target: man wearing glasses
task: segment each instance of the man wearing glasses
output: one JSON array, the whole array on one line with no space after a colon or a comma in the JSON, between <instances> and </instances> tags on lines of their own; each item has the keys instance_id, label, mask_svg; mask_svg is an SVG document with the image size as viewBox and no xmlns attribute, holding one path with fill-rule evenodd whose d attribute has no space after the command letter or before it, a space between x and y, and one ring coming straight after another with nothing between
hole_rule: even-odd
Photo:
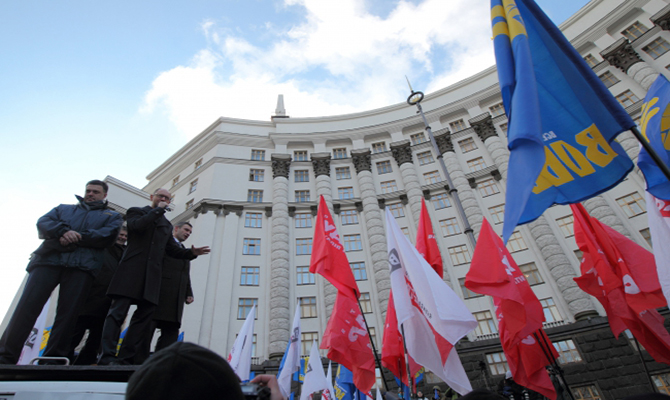
<instances>
[{"instance_id":1,"label":"man wearing glasses","mask_svg":"<svg viewBox=\"0 0 670 400\"><path fill-rule=\"evenodd\" d=\"M172 237L173 227L164 215L172 197L167 190L162 188L155 191L151 198L151 205L142 208L136 207L130 208L127 213L128 242L127 247L108 289L108 294L113 300L103 328L102 355L98 365L124 365L133 364L143 339L151 327L152 317L159 300L160 287L163 259L165 254L177 259L191 260L201 255L211 252L208 246L201 247L181 248ZM117 357L116 350L122 325L132 303L138 306L133 315Z\"/></svg>"}]
</instances>

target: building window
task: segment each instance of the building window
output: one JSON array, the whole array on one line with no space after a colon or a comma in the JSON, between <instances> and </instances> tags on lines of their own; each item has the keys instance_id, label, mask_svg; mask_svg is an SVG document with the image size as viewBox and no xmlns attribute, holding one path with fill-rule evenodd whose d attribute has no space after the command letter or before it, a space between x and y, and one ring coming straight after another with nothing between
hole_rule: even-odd
<instances>
[{"instance_id":1,"label":"building window","mask_svg":"<svg viewBox=\"0 0 670 400\"><path fill-rule=\"evenodd\" d=\"M459 284L461 288L464 298L467 299L478 297L482 297L484 295L479 294L468 289L465 285L465 278L459 278Z\"/></svg>"},{"instance_id":2,"label":"building window","mask_svg":"<svg viewBox=\"0 0 670 400\"><path fill-rule=\"evenodd\" d=\"M298 213L294 215L295 223L295 228L308 228L312 227L312 215L309 213Z\"/></svg>"},{"instance_id":3,"label":"building window","mask_svg":"<svg viewBox=\"0 0 670 400\"><path fill-rule=\"evenodd\" d=\"M192 200L187 201L185 205L185 209L188 210L194 206L194 199L190 199Z\"/></svg>"},{"instance_id":4,"label":"building window","mask_svg":"<svg viewBox=\"0 0 670 400\"><path fill-rule=\"evenodd\" d=\"M564 364L580 362L583 361L572 339L566 340L553 342L554 347L559 354L559 358L557 359L560 364Z\"/></svg>"},{"instance_id":5,"label":"building window","mask_svg":"<svg viewBox=\"0 0 670 400\"><path fill-rule=\"evenodd\" d=\"M563 319L557 307L554 302L553 298L540 299L541 306L542 305L545 318L545 322L553 322L562 321Z\"/></svg>"},{"instance_id":6,"label":"building window","mask_svg":"<svg viewBox=\"0 0 670 400\"><path fill-rule=\"evenodd\" d=\"M240 286L259 286L260 267L246 267L242 266L241 269Z\"/></svg>"},{"instance_id":7,"label":"building window","mask_svg":"<svg viewBox=\"0 0 670 400\"><path fill-rule=\"evenodd\" d=\"M295 170L294 172L294 176L295 182L308 182L309 180L309 171L307 170Z\"/></svg>"},{"instance_id":8,"label":"building window","mask_svg":"<svg viewBox=\"0 0 670 400\"><path fill-rule=\"evenodd\" d=\"M252 149L251 152L251 160L260 161L264 161L265 159L265 150L258 150Z\"/></svg>"},{"instance_id":9,"label":"building window","mask_svg":"<svg viewBox=\"0 0 670 400\"><path fill-rule=\"evenodd\" d=\"M581 263L583 259L583 252L579 249L575 250L574 249L574 253L578 261Z\"/></svg>"},{"instance_id":10,"label":"building window","mask_svg":"<svg viewBox=\"0 0 670 400\"><path fill-rule=\"evenodd\" d=\"M409 230L407 227L402 227L400 228L402 232L406 237L409 240L411 240Z\"/></svg>"},{"instance_id":11,"label":"building window","mask_svg":"<svg viewBox=\"0 0 670 400\"><path fill-rule=\"evenodd\" d=\"M257 339L257 334L253 334L252 337L252 341L251 356L252 358L256 357Z\"/></svg>"},{"instance_id":12,"label":"building window","mask_svg":"<svg viewBox=\"0 0 670 400\"><path fill-rule=\"evenodd\" d=\"M648 29L646 26L638 21L637 21L620 33L624 36L631 42L643 35Z\"/></svg>"},{"instance_id":13,"label":"building window","mask_svg":"<svg viewBox=\"0 0 670 400\"><path fill-rule=\"evenodd\" d=\"M380 184L382 193L384 194L393 192L398 191L398 188L395 180L390 181L381 182Z\"/></svg>"},{"instance_id":14,"label":"building window","mask_svg":"<svg viewBox=\"0 0 670 400\"><path fill-rule=\"evenodd\" d=\"M434 159L431 151L424 151L426 152L419 153L417 154L417 158L419 162L419 165L424 165L429 164L434 162Z\"/></svg>"},{"instance_id":15,"label":"building window","mask_svg":"<svg viewBox=\"0 0 670 400\"><path fill-rule=\"evenodd\" d=\"M491 220L496 224L502 223L504 220L504 204L495 206L489 208L489 212L491 216Z\"/></svg>"},{"instance_id":16,"label":"building window","mask_svg":"<svg viewBox=\"0 0 670 400\"><path fill-rule=\"evenodd\" d=\"M431 197L431 201L433 204L435 210L446 208L451 206L450 202L446 193L441 193Z\"/></svg>"},{"instance_id":17,"label":"building window","mask_svg":"<svg viewBox=\"0 0 670 400\"><path fill-rule=\"evenodd\" d=\"M386 144L385 142L378 142L376 143L372 143L372 153L379 153L387 151Z\"/></svg>"},{"instance_id":18,"label":"building window","mask_svg":"<svg viewBox=\"0 0 670 400\"><path fill-rule=\"evenodd\" d=\"M350 264L351 266L352 271L356 281L360 281L367 280L367 274L364 262L355 262Z\"/></svg>"},{"instance_id":19,"label":"building window","mask_svg":"<svg viewBox=\"0 0 670 400\"><path fill-rule=\"evenodd\" d=\"M443 236L449 236L461 233L459 225L456 218L449 218L444 220L440 220L439 223L442 230Z\"/></svg>"},{"instance_id":20,"label":"building window","mask_svg":"<svg viewBox=\"0 0 670 400\"><path fill-rule=\"evenodd\" d=\"M316 297L299 297L299 302L301 310L301 318L317 318L317 312Z\"/></svg>"},{"instance_id":21,"label":"building window","mask_svg":"<svg viewBox=\"0 0 670 400\"><path fill-rule=\"evenodd\" d=\"M307 255L311 254L312 248L312 238L304 238L302 239L296 239L296 255Z\"/></svg>"},{"instance_id":22,"label":"building window","mask_svg":"<svg viewBox=\"0 0 670 400\"><path fill-rule=\"evenodd\" d=\"M656 59L670 50L670 45L667 41L660 37L658 37L653 41L643 48L642 50L649 54L653 59Z\"/></svg>"},{"instance_id":23,"label":"building window","mask_svg":"<svg viewBox=\"0 0 670 400\"><path fill-rule=\"evenodd\" d=\"M294 161L308 161L308 152L304 150L296 150L298 151L294 151Z\"/></svg>"},{"instance_id":24,"label":"building window","mask_svg":"<svg viewBox=\"0 0 670 400\"><path fill-rule=\"evenodd\" d=\"M453 265L459 265L468 263L472 260L468 249L466 245L458 245L460 246L449 247L449 252L451 259Z\"/></svg>"},{"instance_id":25,"label":"building window","mask_svg":"<svg viewBox=\"0 0 670 400\"><path fill-rule=\"evenodd\" d=\"M298 202L306 202L310 201L310 191L308 190L296 190L295 193L295 201Z\"/></svg>"},{"instance_id":26,"label":"building window","mask_svg":"<svg viewBox=\"0 0 670 400\"><path fill-rule=\"evenodd\" d=\"M614 74L609 71L606 71L606 72L599 76L599 77L608 89L609 88L620 81Z\"/></svg>"},{"instance_id":27,"label":"building window","mask_svg":"<svg viewBox=\"0 0 670 400\"><path fill-rule=\"evenodd\" d=\"M379 348L377 343L376 340L376 332L375 327L368 327L368 331L371 342L377 347L375 348Z\"/></svg>"},{"instance_id":28,"label":"building window","mask_svg":"<svg viewBox=\"0 0 670 400\"><path fill-rule=\"evenodd\" d=\"M317 346L319 345L319 336L318 332L303 332L301 333L302 355L309 355L314 342L316 342Z\"/></svg>"},{"instance_id":29,"label":"building window","mask_svg":"<svg viewBox=\"0 0 670 400\"><path fill-rule=\"evenodd\" d=\"M571 389L576 400L602 400L602 397L599 392L595 385L589 385L587 386L575 387L571 388Z\"/></svg>"},{"instance_id":30,"label":"building window","mask_svg":"<svg viewBox=\"0 0 670 400\"><path fill-rule=\"evenodd\" d=\"M355 234L351 235L344 235L344 246L345 252L352 251L358 251L362 250L362 244L361 235L359 234Z\"/></svg>"},{"instance_id":31,"label":"building window","mask_svg":"<svg viewBox=\"0 0 670 400\"><path fill-rule=\"evenodd\" d=\"M463 154L477 149L478 148L473 138L468 138L458 142L459 145Z\"/></svg>"},{"instance_id":32,"label":"building window","mask_svg":"<svg viewBox=\"0 0 670 400\"><path fill-rule=\"evenodd\" d=\"M389 173L393 172L392 171L391 162L389 161L381 161L376 164L378 173L379 175Z\"/></svg>"},{"instance_id":33,"label":"building window","mask_svg":"<svg viewBox=\"0 0 670 400\"><path fill-rule=\"evenodd\" d=\"M432 172L424 173L424 178L427 184L432 184L437 183L442 181L442 180L438 171L430 171Z\"/></svg>"},{"instance_id":34,"label":"building window","mask_svg":"<svg viewBox=\"0 0 670 400\"><path fill-rule=\"evenodd\" d=\"M198 180L199 179L196 179L190 183L189 192L189 194L195 192L197 188Z\"/></svg>"},{"instance_id":35,"label":"building window","mask_svg":"<svg viewBox=\"0 0 670 400\"><path fill-rule=\"evenodd\" d=\"M459 120L451 122L449 124L450 127L452 132L456 132L462 130L464 130L466 127L464 122L463 119L459 119Z\"/></svg>"},{"instance_id":36,"label":"building window","mask_svg":"<svg viewBox=\"0 0 670 400\"><path fill-rule=\"evenodd\" d=\"M353 187L340 187L342 188L338 188L338 195L339 199L343 200L346 199L352 199L354 196Z\"/></svg>"},{"instance_id":37,"label":"building window","mask_svg":"<svg viewBox=\"0 0 670 400\"><path fill-rule=\"evenodd\" d=\"M260 169L250 169L249 180L249 181L262 182L264 181L264 170Z\"/></svg>"},{"instance_id":38,"label":"building window","mask_svg":"<svg viewBox=\"0 0 670 400\"><path fill-rule=\"evenodd\" d=\"M492 353L486 354L486 358L489 368L491 375L504 375L510 370L504 352L498 352L496 353Z\"/></svg>"},{"instance_id":39,"label":"building window","mask_svg":"<svg viewBox=\"0 0 670 400\"><path fill-rule=\"evenodd\" d=\"M338 180L349 179L351 178L350 167L338 167L334 170L336 171L336 179Z\"/></svg>"},{"instance_id":40,"label":"building window","mask_svg":"<svg viewBox=\"0 0 670 400\"><path fill-rule=\"evenodd\" d=\"M626 196L617 199L617 202L629 218L638 215L642 214L646 212L646 207L644 201L637 191Z\"/></svg>"},{"instance_id":41,"label":"building window","mask_svg":"<svg viewBox=\"0 0 670 400\"><path fill-rule=\"evenodd\" d=\"M483 311L481 312L477 312L473 314L478 322L478 326L475 330L476 335L480 336L498 333L496 322L493 317L491 311Z\"/></svg>"},{"instance_id":42,"label":"building window","mask_svg":"<svg viewBox=\"0 0 670 400\"><path fill-rule=\"evenodd\" d=\"M340 212L341 225L349 225L358 224L358 218L357 211L353 210L344 210Z\"/></svg>"},{"instance_id":43,"label":"building window","mask_svg":"<svg viewBox=\"0 0 670 400\"><path fill-rule=\"evenodd\" d=\"M530 263L519 265L520 270L525 277L529 285L533 285L543 283L543 280L534 262L530 262Z\"/></svg>"},{"instance_id":44,"label":"building window","mask_svg":"<svg viewBox=\"0 0 670 400\"><path fill-rule=\"evenodd\" d=\"M424 134L425 133L418 133L410 136L411 144L414 145L420 144L426 142L427 140Z\"/></svg>"},{"instance_id":45,"label":"building window","mask_svg":"<svg viewBox=\"0 0 670 400\"><path fill-rule=\"evenodd\" d=\"M370 293L361 293L360 299L359 300L360 308L362 309L363 313L371 313L372 311L372 307Z\"/></svg>"},{"instance_id":46,"label":"building window","mask_svg":"<svg viewBox=\"0 0 670 400\"><path fill-rule=\"evenodd\" d=\"M486 164L482 157L480 157L467 161L467 164L471 172L473 172L481 170L485 168L486 168Z\"/></svg>"},{"instance_id":47,"label":"building window","mask_svg":"<svg viewBox=\"0 0 670 400\"><path fill-rule=\"evenodd\" d=\"M660 373L662 374L650 375L655 385L659 392L665 394L670 395L670 373Z\"/></svg>"},{"instance_id":48,"label":"building window","mask_svg":"<svg viewBox=\"0 0 670 400\"><path fill-rule=\"evenodd\" d=\"M258 304L258 298L238 298L238 313L237 320L246 319L251 310L253 306ZM258 314L256 313L255 317L257 320Z\"/></svg>"},{"instance_id":49,"label":"building window","mask_svg":"<svg viewBox=\"0 0 670 400\"><path fill-rule=\"evenodd\" d=\"M492 179L487 179L478 183L478 188L482 197L486 197L500 192L499 188L494 179L490 178Z\"/></svg>"},{"instance_id":50,"label":"building window","mask_svg":"<svg viewBox=\"0 0 670 400\"><path fill-rule=\"evenodd\" d=\"M194 165L194 170L197 170L202 167L202 163L203 159L202 158L198 160L197 160Z\"/></svg>"},{"instance_id":51,"label":"building window","mask_svg":"<svg viewBox=\"0 0 670 400\"><path fill-rule=\"evenodd\" d=\"M173 178L172 186L174 186L179 182L180 176L175 176L177 177Z\"/></svg>"},{"instance_id":52,"label":"building window","mask_svg":"<svg viewBox=\"0 0 670 400\"><path fill-rule=\"evenodd\" d=\"M404 210L401 203L398 203L394 204L388 205L388 207L394 217L396 218L405 217Z\"/></svg>"},{"instance_id":53,"label":"building window","mask_svg":"<svg viewBox=\"0 0 670 400\"><path fill-rule=\"evenodd\" d=\"M244 238L243 243L243 254L246 255L260 255L260 251L261 239L251 238Z\"/></svg>"},{"instance_id":54,"label":"building window","mask_svg":"<svg viewBox=\"0 0 670 400\"><path fill-rule=\"evenodd\" d=\"M565 217L559 218L556 221L559 227L566 238L569 237L574 236L574 219L573 215L570 215Z\"/></svg>"},{"instance_id":55,"label":"building window","mask_svg":"<svg viewBox=\"0 0 670 400\"><path fill-rule=\"evenodd\" d=\"M347 158L347 149L345 148L336 148L332 150L333 155L333 159L343 159Z\"/></svg>"},{"instance_id":56,"label":"building window","mask_svg":"<svg viewBox=\"0 0 670 400\"><path fill-rule=\"evenodd\" d=\"M589 55L584 56L584 59L589 66L593 68L594 67L600 62L591 54L587 54Z\"/></svg>"},{"instance_id":57,"label":"building window","mask_svg":"<svg viewBox=\"0 0 670 400\"><path fill-rule=\"evenodd\" d=\"M649 228L646 228L639 231L642 236L647 242L650 247L653 247L652 240L652 239Z\"/></svg>"},{"instance_id":58,"label":"building window","mask_svg":"<svg viewBox=\"0 0 670 400\"><path fill-rule=\"evenodd\" d=\"M263 191L261 190L248 190L248 194L247 201L250 202L258 203L263 201Z\"/></svg>"},{"instance_id":59,"label":"building window","mask_svg":"<svg viewBox=\"0 0 670 400\"><path fill-rule=\"evenodd\" d=\"M522 234L518 231L514 231L510 237L506 246L509 252L512 253L524 250L528 248L524 240Z\"/></svg>"},{"instance_id":60,"label":"building window","mask_svg":"<svg viewBox=\"0 0 670 400\"><path fill-rule=\"evenodd\" d=\"M502 102L490 107L489 106L490 113L492 117L496 117L504 114L505 112L503 103Z\"/></svg>"},{"instance_id":61,"label":"building window","mask_svg":"<svg viewBox=\"0 0 670 400\"><path fill-rule=\"evenodd\" d=\"M257 228L261 228L262 226L262 213L253 213L247 212L245 215L245 227Z\"/></svg>"},{"instance_id":62,"label":"building window","mask_svg":"<svg viewBox=\"0 0 670 400\"><path fill-rule=\"evenodd\" d=\"M630 90L626 90L620 94L614 97L616 97L616 98L620 103L623 107L628 107L638 102L639 98Z\"/></svg>"},{"instance_id":63,"label":"building window","mask_svg":"<svg viewBox=\"0 0 670 400\"><path fill-rule=\"evenodd\" d=\"M504 123L499 126L499 127L502 133L506 135L508 131L508 123Z\"/></svg>"},{"instance_id":64,"label":"building window","mask_svg":"<svg viewBox=\"0 0 670 400\"><path fill-rule=\"evenodd\" d=\"M298 266L296 271L297 285L311 285L315 284L315 275L309 272L309 266Z\"/></svg>"}]
</instances>

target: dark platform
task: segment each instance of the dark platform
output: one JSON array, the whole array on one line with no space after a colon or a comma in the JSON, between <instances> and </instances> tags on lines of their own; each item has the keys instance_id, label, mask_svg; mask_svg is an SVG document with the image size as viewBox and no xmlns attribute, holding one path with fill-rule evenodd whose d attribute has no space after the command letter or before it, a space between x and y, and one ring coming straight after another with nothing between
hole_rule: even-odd
<instances>
[{"instance_id":1,"label":"dark platform","mask_svg":"<svg viewBox=\"0 0 670 400\"><path fill-rule=\"evenodd\" d=\"M0 365L0 381L87 381L110 382L127 382L131 375L140 367L139 365L125 366L46 366L28 365Z\"/></svg>"}]
</instances>

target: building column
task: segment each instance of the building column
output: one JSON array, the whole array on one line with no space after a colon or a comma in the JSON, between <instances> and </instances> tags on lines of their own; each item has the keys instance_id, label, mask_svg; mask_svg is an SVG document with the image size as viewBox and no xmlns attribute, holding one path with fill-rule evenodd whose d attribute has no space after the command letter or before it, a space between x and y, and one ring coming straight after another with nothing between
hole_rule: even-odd
<instances>
[{"instance_id":1,"label":"building column","mask_svg":"<svg viewBox=\"0 0 670 400\"><path fill-rule=\"evenodd\" d=\"M607 202L601 195L599 195L582 202L585 208L590 215L598 220L614 229L621 234L631 239L632 237L630 233L621 220Z\"/></svg>"},{"instance_id":2,"label":"building column","mask_svg":"<svg viewBox=\"0 0 670 400\"><path fill-rule=\"evenodd\" d=\"M506 180L509 161L509 151L506 145L499 136L493 124L491 115L488 113L474 118L468 121L482 142L484 143L487 149L498 169L498 180L503 176Z\"/></svg>"},{"instance_id":3,"label":"building column","mask_svg":"<svg viewBox=\"0 0 670 400\"><path fill-rule=\"evenodd\" d=\"M332 195L332 191L330 175L330 167L331 153L312 153L311 156L316 183L316 200L318 205L319 200L319 196L323 196L331 215L333 215ZM326 311L326 315L331 315L335 302L337 294L337 289L328 281L324 278L324 300ZM320 227L315 227L315 229L320 229Z\"/></svg>"},{"instance_id":4,"label":"building column","mask_svg":"<svg viewBox=\"0 0 670 400\"><path fill-rule=\"evenodd\" d=\"M368 238L370 245L371 258L373 262L373 272L378 298L382 312L382 320L386 319L386 308L388 301L390 289L390 278L388 266L388 252L384 227L371 172L371 153L370 149L361 149L357 150L352 150L351 154L358 177L363 207L363 213L366 223Z\"/></svg>"},{"instance_id":5,"label":"building column","mask_svg":"<svg viewBox=\"0 0 670 400\"><path fill-rule=\"evenodd\" d=\"M270 318L269 329L269 351L270 359L280 358L284 353L290 334L291 321L290 308L291 301L290 296L289 232L288 191L288 180L291 160L291 156L287 154L271 154L273 177L272 211L271 242L270 306L269 313Z\"/></svg>"},{"instance_id":6,"label":"building column","mask_svg":"<svg viewBox=\"0 0 670 400\"><path fill-rule=\"evenodd\" d=\"M411 146L409 140L404 140L392 143L390 146L394 159L399 166L403 183L414 222L418 226L421 208L421 202L423 194L421 189L421 185L413 162Z\"/></svg>"}]
</instances>

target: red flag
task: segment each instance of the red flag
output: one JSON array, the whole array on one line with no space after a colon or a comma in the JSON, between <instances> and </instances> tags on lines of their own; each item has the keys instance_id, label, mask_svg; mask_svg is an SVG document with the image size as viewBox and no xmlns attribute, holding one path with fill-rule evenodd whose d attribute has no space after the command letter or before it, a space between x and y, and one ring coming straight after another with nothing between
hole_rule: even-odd
<instances>
[{"instance_id":1,"label":"red flag","mask_svg":"<svg viewBox=\"0 0 670 400\"><path fill-rule=\"evenodd\" d=\"M321 195L316 222L314 236L312 252L309 271L312 273L317 273L321 275L337 288L339 292L356 300L360 297L360 293L340 239L334 222L323 197Z\"/></svg>"},{"instance_id":2,"label":"red flag","mask_svg":"<svg viewBox=\"0 0 670 400\"><path fill-rule=\"evenodd\" d=\"M551 363L548 352L554 360L558 355L541 328L545 318L542 307L523 274L519 269L500 237L494 232L488 221L484 219L470 268L466 276L465 286L475 292L492 296L494 300L499 325L500 339L514 379L519 384L552 399L556 399L556 393L545 367Z\"/></svg>"},{"instance_id":3,"label":"red flag","mask_svg":"<svg viewBox=\"0 0 670 400\"><path fill-rule=\"evenodd\" d=\"M666 302L662 295L655 270L655 263L651 254L609 227L590 217L581 204L571 204L574 217L575 239L584 256L580 268L583 276L573 279L584 291L596 297L605 308L612 332L616 338L627 328L656 361L670 364L670 335L663 325L663 317L656 311L657 307L664 306Z\"/></svg>"},{"instance_id":4,"label":"red flag","mask_svg":"<svg viewBox=\"0 0 670 400\"><path fill-rule=\"evenodd\" d=\"M340 291L337 296L336 302L324 334L321 349L328 349L327 357L331 360L343 365L352 372L355 386L364 393L369 393L375 382L375 363L364 319L356 300L344 294Z\"/></svg>"},{"instance_id":5,"label":"red flag","mask_svg":"<svg viewBox=\"0 0 670 400\"><path fill-rule=\"evenodd\" d=\"M425 203L422 198L422 205L416 241L416 248L419 252L437 273L441 277L443 277L443 264L442 259L427 209Z\"/></svg>"}]
</instances>

